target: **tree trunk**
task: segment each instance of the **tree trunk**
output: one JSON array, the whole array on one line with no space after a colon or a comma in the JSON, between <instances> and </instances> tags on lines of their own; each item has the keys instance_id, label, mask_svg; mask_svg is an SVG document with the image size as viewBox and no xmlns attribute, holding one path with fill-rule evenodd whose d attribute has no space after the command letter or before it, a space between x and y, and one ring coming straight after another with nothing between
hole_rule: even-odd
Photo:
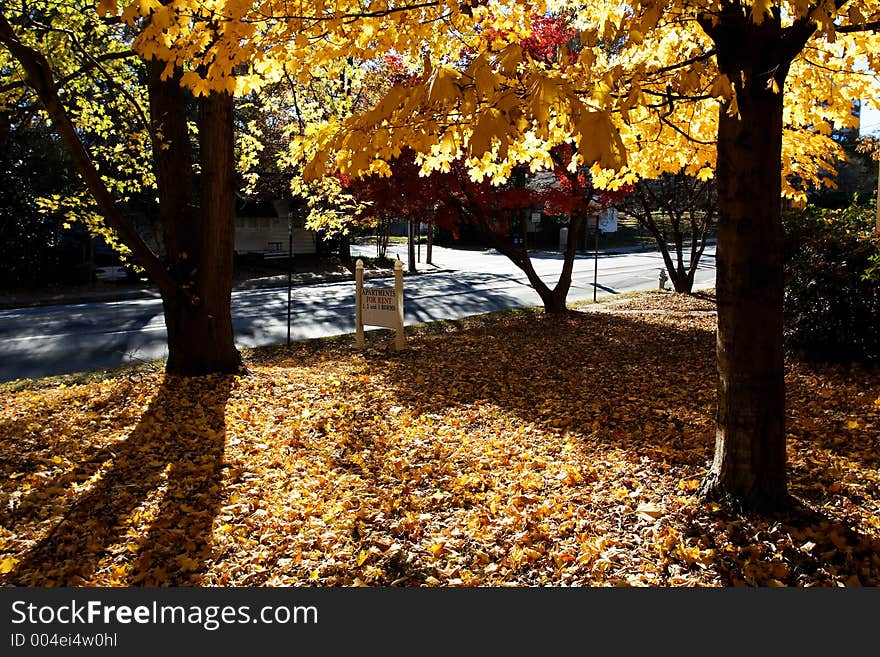
<instances>
[{"instance_id":1,"label":"tree trunk","mask_svg":"<svg viewBox=\"0 0 880 657\"><path fill-rule=\"evenodd\" d=\"M342 265L351 272L354 273L355 267L351 251L351 241L349 233L342 233L339 238L338 256Z\"/></svg>"},{"instance_id":2,"label":"tree trunk","mask_svg":"<svg viewBox=\"0 0 880 657\"><path fill-rule=\"evenodd\" d=\"M104 182L90 153L81 140L80 135L59 96L59 88L48 60L43 54L22 42L0 9L0 41L20 64L27 75L27 84L33 89L51 120L54 129L76 169L102 213L104 222L116 232L121 240L131 251L134 257L160 289L173 284L173 279L160 260L144 241L129 218L123 213Z\"/></svg>"},{"instance_id":3,"label":"tree trunk","mask_svg":"<svg viewBox=\"0 0 880 657\"><path fill-rule=\"evenodd\" d=\"M577 253L577 246L584 231L584 221L582 216L571 216L569 222L570 232L564 255L563 266L557 283L552 292L552 298L549 305L545 299L545 312L552 313L563 313L567 311L566 302L568 293L571 287L573 268Z\"/></svg>"},{"instance_id":4,"label":"tree trunk","mask_svg":"<svg viewBox=\"0 0 880 657\"><path fill-rule=\"evenodd\" d=\"M714 204L702 214L702 219L696 219L697 211L703 209L698 201L704 193L709 203L710 194L707 188L708 183L698 184L690 177L681 172L675 175L663 175L656 181L657 191L652 190L652 181L640 181L635 190L639 205L633 208L638 218L639 230L647 229L655 241L660 251L671 283L677 293L692 294L695 274L704 250L712 217L715 210ZM675 262L669 248L665 233L654 217L655 210L667 215L672 229L672 241L675 247ZM689 264L684 266L685 237L689 237ZM689 234L683 230L685 211L688 216Z\"/></svg>"},{"instance_id":5,"label":"tree trunk","mask_svg":"<svg viewBox=\"0 0 880 657\"><path fill-rule=\"evenodd\" d=\"M200 99L198 120L201 168L200 197L196 192L196 182L192 173L192 155L186 123L188 95L179 85L178 75L161 80L162 63L151 61L148 65L148 84L154 136L154 157L166 256L177 284L161 289L168 340L167 372L184 376L194 376L212 373L236 373L242 369L241 357L235 346L231 317L235 215L234 190L234 171L233 98L227 93L214 93Z\"/></svg>"},{"instance_id":6,"label":"tree trunk","mask_svg":"<svg viewBox=\"0 0 880 657\"><path fill-rule=\"evenodd\" d=\"M541 294L542 302L544 306L544 313L552 315L559 315L567 313L567 295L555 287L546 294Z\"/></svg>"},{"instance_id":7,"label":"tree trunk","mask_svg":"<svg viewBox=\"0 0 880 657\"><path fill-rule=\"evenodd\" d=\"M164 81L161 74L166 65L155 60L146 62L151 115L151 134L166 258L162 259L146 245L132 221L120 211L61 101L52 70L44 55L21 42L4 16L0 12L0 41L27 71L29 85L36 91L67 151L104 216L104 221L115 231L160 290L165 312L169 353L166 369L171 374L192 375L239 372L242 360L234 344L231 317L231 299L235 213L234 203L233 100L229 94L211 94L200 101L199 132L201 168L201 204L196 196L187 117L188 94L179 87L180 70Z\"/></svg>"},{"instance_id":8,"label":"tree trunk","mask_svg":"<svg viewBox=\"0 0 880 657\"><path fill-rule=\"evenodd\" d=\"M786 471L783 328L783 292L781 199L782 92L772 93L764 71L776 71L776 84L781 90L788 67L762 58L761 50L739 43L739 71L724 71L736 82L740 117L728 115L726 105L720 109L717 169L719 201L717 267L718 328L717 333L718 400L715 457L711 468L701 490L707 498L724 500L749 508L767 510L784 507L788 501ZM724 70L724 59L721 53L718 60ZM741 63L748 56L754 60Z\"/></svg>"},{"instance_id":9,"label":"tree trunk","mask_svg":"<svg viewBox=\"0 0 880 657\"><path fill-rule=\"evenodd\" d=\"M232 94L215 92L199 99L199 139L202 170L201 185L200 225L197 236L200 262L195 274L199 302L192 309L198 313L198 317L185 317L187 322L192 322L191 332L181 335L181 344L175 345L169 343L168 371L181 374L234 373L242 369L241 357L234 343L234 334L231 317L231 298L233 279L235 216L235 169L233 115L234 103ZM193 353L190 345L195 335L210 345ZM174 359L172 355L178 355L185 343L186 349L181 358ZM190 324L183 324L177 328L184 328Z\"/></svg>"},{"instance_id":10,"label":"tree trunk","mask_svg":"<svg viewBox=\"0 0 880 657\"><path fill-rule=\"evenodd\" d=\"M387 251L390 235L391 222L386 218L384 218L379 221L376 234L377 258L382 259L387 258Z\"/></svg>"},{"instance_id":11,"label":"tree trunk","mask_svg":"<svg viewBox=\"0 0 880 657\"><path fill-rule=\"evenodd\" d=\"M556 315L567 313L567 297L571 284L574 261L576 256L576 244L583 226L583 219L579 217L572 217L571 222L571 231L564 255L563 267L556 285L552 290L540 277L535 270L525 246L518 248L490 233L483 233L495 248L506 256L525 273L530 283L541 299L545 313Z\"/></svg>"}]
</instances>

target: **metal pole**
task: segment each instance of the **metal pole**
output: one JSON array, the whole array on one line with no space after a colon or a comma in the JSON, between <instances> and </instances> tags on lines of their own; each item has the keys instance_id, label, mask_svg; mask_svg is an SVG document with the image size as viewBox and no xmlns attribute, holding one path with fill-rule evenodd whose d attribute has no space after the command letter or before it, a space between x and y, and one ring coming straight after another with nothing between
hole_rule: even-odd
<instances>
[{"instance_id":1,"label":"metal pole","mask_svg":"<svg viewBox=\"0 0 880 657\"><path fill-rule=\"evenodd\" d=\"M597 214L596 221L596 233L595 238L594 261L594 288L593 301L596 302L597 300L597 283L598 261L599 235L599 219Z\"/></svg>"},{"instance_id":2,"label":"metal pole","mask_svg":"<svg viewBox=\"0 0 880 657\"><path fill-rule=\"evenodd\" d=\"M412 273L416 272L415 255L415 245L413 241L414 237L414 230L413 221L409 219L408 224L408 270Z\"/></svg>"},{"instance_id":3,"label":"metal pole","mask_svg":"<svg viewBox=\"0 0 880 657\"><path fill-rule=\"evenodd\" d=\"M877 191L876 206L876 214L875 227L876 231L880 232L880 138L878 138L878 149L877 153L878 173Z\"/></svg>"},{"instance_id":4,"label":"metal pole","mask_svg":"<svg viewBox=\"0 0 880 657\"><path fill-rule=\"evenodd\" d=\"M292 279L293 257L293 244L292 221L292 213L288 212L288 266L287 289L287 346L291 345L291 321L292 299Z\"/></svg>"}]
</instances>

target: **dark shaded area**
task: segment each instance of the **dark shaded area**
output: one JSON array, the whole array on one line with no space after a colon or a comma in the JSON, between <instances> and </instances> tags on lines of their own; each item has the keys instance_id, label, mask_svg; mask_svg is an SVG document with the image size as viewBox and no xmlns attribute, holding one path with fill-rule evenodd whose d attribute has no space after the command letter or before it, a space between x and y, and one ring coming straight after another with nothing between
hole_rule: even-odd
<instances>
[{"instance_id":1,"label":"dark shaded area","mask_svg":"<svg viewBox=\"0 0 880 657\"><path fill-rule=\"evenodd\" d=\"M874 231L875 212L873 207L852 205L842 210L825 210L814 207L801 211L790 211L784 217L785 238L784 255L786 281L785 294L785 335L788 348L804 359L831 362L855 362L880 363L880 290L877 267L880 263L880 235Z\"/></svg>"},{"instance_id":2,"label":"dark shaded area","mask_svg":"<svg viewBox=\"0 0 880 657\"><path fill-rule=\"evenodd\" d=\"M596 440L615 440L651 452L652 446L640 437L643 427L627 414L633 406L647 410L652 422L663 423L684 449L671 456L683 463L702 465L711 455L711 436L708 432L714 415L714 332L672 325L652 326L632 315L614 316L575 312L556 317L524 312L500 318L498 322L469 329L460 340L422 341L394 357L394 374L388 383L402 406L412 407L415 413L434 413L451 404L494 403L528 421L547 427L591 433L593 425L600 422L603 430L595 435ZM414 392L407 382L427 377L436 382L436 394L426 394L423 386ZM700 419L700 427L687 426L685 416ZM371 357L386 358L386 354L377 352ZM681 406L682 398L688 401L687 409ZM612 370L606 363L616 363Z\"/></svg>"},{"instance_id":3,"label":"dark shaded area","mask_svg":"<svg viewBox=\"0 0 880 657\"><path fill-rule=\"evenodd\" d=\"M690 538L699 542L703 548L715 552L708 562L720 575L723 586L801 586L810 581L828 581L840 573L847 574L841 583L848 587L875 586L880 578L880 540L853 529L845 522L796 502L790 511L770 516L759 516L739 514L724 510L702 515L690 524ZM772 559L767 559L766 548L769 544L778 546Z\"/></svg>"},{"instance_id":4,"label":"dark shaded area","mask_svg":"<svg viewBox=\"0 0 880 657\"><path fill-rule=\"evenodd\" d=\"M88 273L85 267L88 251L88 238L84 230L63 230L64 217L62 212L50 212L40 207L38 199L56 194L67 195L74 190L75 175L66 159L46 128L20 128L0 130L0 241L5 249L0 260L0 289L29 288L57 283L65 279L86 280Z\"/></svg>"},{"instance_id":5,"label":"dark shaded area","mask_svg":"<svg viewBox=\"0 0 880 657\"><path fill-rule=\"evenodd\" d=\"M821 187L807 190L809 202L817 207L833 209L844 209L858 201L876 197L877 181L877 164L872 157L870 148L864 149L865 140L859 138L859 129L835 129L831 137L840 144L845 154L844 159L835 161L837 173L834 179L836 184L835 188ZM853 114L858 117L860 113L860 103L856 102L853 108Z\"/></svg>"},{"instance_id":6,"label":"dark shaded area","mask_svg":"<svg viewBox=\"0 0 880 657\"><path fill-rule=\"evenodd\" d=\"M131 585L154 585L158 583L177 585L197 584L211 554L210 534L222 491L221 481L225 438L224 410L234 378L216 376L187 379L167 377L126 440L89 453L70 454L78 448L75 434L52 451L78 459L75 470L33 491L0 516L1 525L11 526L43 508L63 512L44 538L28 551L15 570L3 577L3 584L35 586L75 585L93 577L102 560L112 556L128 530L128 519L133 515L151 518L149 533L140 538L137 555L120 555L120 564L132 564L114 576ZM95 485L70 502L71 484L83 482L100 473ZM38 573L37 577L22 578L18 573ZM106 405L116 406L120 399L107 399Z\"/></svg>"},{"instance_id":7,"label":"dark shaded area","mask_svg":"<svg viewBox=\"0 0 880 657\"><path fill-rule=\"evenodd\" d=\"M409 351L394 355L394 375L387 378L397 404L428 415L456 405L493 404L547 430L576 431L586 436L580 449L598 452L604 443L624 449L631 460L650 459L652 471L686 478L704 475L713 451L715 399L714 331L665 323L652 325L633 314L609 317L580 312L556 318L525 313L484 326L477 326L459 334L460 328L446 327L452 335L415 345ZM859 369L849 374L850 383L860 380L865 396L832 400L836 422L819 416L823 404L803 406L818 394L817 385L834 385L842 372L807 372L789 368L788 383L794 407L789 407L787 422L794 449L810 451L789 468L793 506L783 513L764 515L745 514L731 508L706 506L685 524L692 528L682 538L696 540L702 549L717 550L712 560L727 585L772 585L771 580L794 586L816 580L831 581L837 573L845 573L850 585L875 585L880 579L880 540L853 529L835 510L850 499L860 503L880 495L873 482L864 482L862 491L854 490L854 483L842 484L833 469L806 460L831 452L870 467L880 467L880 431L870 426L853 435L833 430L848 418L865 416L864 406L880 395L880 371ZM778 563L766 560L766 541L781 545ZM410 382L429 379L414 392ZM388 353L371 352L372 358L387 359ZM477 434L482 430L476 421L470 430ZM720 544L735 546L731 551L720 550ZM822 425L808 430L812 418ZM724 540L705 542L712 535Z\"/></svg>"}]
</instances>

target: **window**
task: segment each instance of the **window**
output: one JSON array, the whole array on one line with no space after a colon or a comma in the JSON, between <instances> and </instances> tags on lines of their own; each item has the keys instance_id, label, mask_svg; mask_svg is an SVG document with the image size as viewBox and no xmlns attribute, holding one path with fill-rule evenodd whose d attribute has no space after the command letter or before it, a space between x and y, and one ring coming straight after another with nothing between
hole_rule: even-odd
<instances>
[{"instance_id":1,"label":"window","mask_svg":"<svg viewBox=\"0 0 880 657\"><path fill-rule=\"evenodd\" d=\"M283 242L269 242L267 246L267 250L271 252L278 252L282 251L283 247Z\"/></svg>"}]
</instances>

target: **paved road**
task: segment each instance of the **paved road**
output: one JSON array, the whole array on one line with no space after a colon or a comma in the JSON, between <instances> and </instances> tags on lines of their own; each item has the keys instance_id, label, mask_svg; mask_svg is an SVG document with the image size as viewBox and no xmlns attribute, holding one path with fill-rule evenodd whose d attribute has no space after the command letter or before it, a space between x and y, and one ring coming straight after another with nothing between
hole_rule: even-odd
<instances>
[{"instance_id":1,"label":"paved road","mask_svg":"<svg viewBox=\"0 0 880 657\"><path fill-rule=\"evenodd\" d=\"M127 362L165 357L165 328L159 299L133 300L53 306L0 311L0 381L112 367ZM538 296L527 282L525 277L507 258L495 252L434 248L434 267L419 264L420 275L405 278L405 323L454 318L502 309L541 304ZM350 282L320 284L293 288L292 339L302 339L354 332L354 285ZM244 348L282 342L286 339L286 288L240 291L233 294L233 318L237 345ZM655 288L662 260L656 251L624 254L600 254L598 261L598 296L633 290ZM592 299L594 258L590 255L577 257L569 299ZM546 282L554 282L561 267L561 256L547 252L533 257L538 272ZM714 250L708 247L696 279L696 288L715 286ZM363 255L371 255L370 249L361 246Z\"/></svg>"}]
</instances>

